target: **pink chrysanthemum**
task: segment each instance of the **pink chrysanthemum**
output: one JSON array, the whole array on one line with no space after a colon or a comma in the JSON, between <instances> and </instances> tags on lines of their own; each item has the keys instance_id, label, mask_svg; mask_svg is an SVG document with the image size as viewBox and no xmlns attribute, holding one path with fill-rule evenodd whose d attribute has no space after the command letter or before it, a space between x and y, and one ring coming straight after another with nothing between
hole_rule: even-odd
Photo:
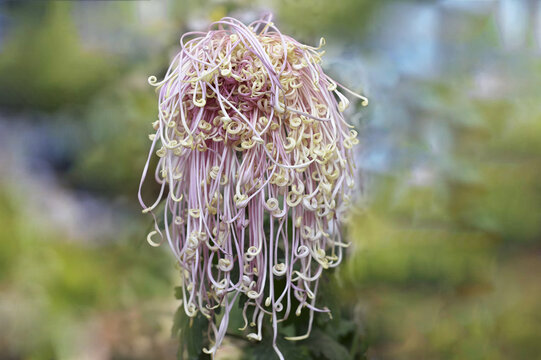
<instances>
[{"instance_id":1,"label":"pink chrysanthemum","mask_svg":"<svg viewBox=\"0 0 541 360\"><path fill-rule=\"evenodd\" d=\"M174 59L162 82L151 76L148 81L159 90L159 118L153 125L156 132L150 135L152 144L148 160L143 172L142 185L154 150L160 159L154 175L161 188L158 199L150 206L145 205L139 191L139 198L145 212L152 212L165 197L164 228L157 224L148 237L149 244L157 246L166 238L182 269L183 305L187 315L194 316L199 312L211 320L212 347L205 352L215 353L226 333L230 310L241 293L247 297L243 311L246 326L254 327L248 338L260 341L264 314L271 316L276 344L277 324L288 317L293 310L298 316L304 307L310 312L309 333L288 339L295 340L306 338L310 332L314 311L329 312L327 308L317 308L315 303L318 280L324 269L337 266L342 258L344 245L339 231L342 212L349 201L349 193L354 184L351 147L359 141L342 114L349 102L337 89L337 83L325 75L320 65L322 40L318 48L307 46L281 33L267 17L247 26L232 18L225 18L213 24L208 31L187 33L181 39L181 51ZM279 291L275 289L275 278L284 278L285 288ZM216 324L215 311L219 306L225 310L220 323ZM368 100L340 86L346 91L362 99L364 106Z\"/></svg>"}]
</instances>

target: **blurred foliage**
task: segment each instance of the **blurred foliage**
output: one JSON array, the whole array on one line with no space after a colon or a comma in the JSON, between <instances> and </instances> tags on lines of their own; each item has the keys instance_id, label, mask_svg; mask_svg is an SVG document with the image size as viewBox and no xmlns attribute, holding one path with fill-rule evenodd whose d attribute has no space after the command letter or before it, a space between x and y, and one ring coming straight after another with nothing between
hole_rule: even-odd
<instances>
[{"instance_id":1,"label":"blurred foliage","mask_svg":"<svg viewBox=\"0 0 541 360\"><path fill-rule=\"evenodd\" d=\"M151 123L157 118L155 100L155 96L150 88L141 89L140 85L132 85L129 77L119 81L125 85L105 89L90 102L88 109L82 117L83 129L87 136L82 143L74 161L74 166L69 176L74 183L89 190L104 194L124 195L134 197L137 192L139 181L144 163L148 155L148 149L150 142L147 135L152 129ZM147 80L142 77L141 82ZM131 91L124 91L127 87Z\"/></svg>"},{"instance_id":2,"label":"blurred foliage","mask_svg":"<svg viewBox=\"0 0 541 360\"><path fill-rule=\"evenodd\" d=\"M17 15L25 17L24 12L31 21L22 21L12 30L14 33L3 46L0 64L0 106L11 109L56 110L69 104L73 105L84 104L95 91L110 80L113 74L120 69L111 57L83 49L78 38L78 32L70 15L71 4L67 2L39 2L30 6L22 5L11 10Z\"/></svg>"},{"instance_id":3,"label":"blurred foliage","mask_svg":"<svg viewBox=\"0 0 541 360\"><path fill-rule=\"evenodd\" d=\"M323 36L339 37L344 40L351 40L358 37L360 33L367 30L374 18L374 12L381 8L381 4L368 0L349 0L337 1L315 0L278 0L279 8L278 15L281 27L284 32L302 38L318 39Z\"/></svg>"},{"instance_id":4,"label":"blurred foliage","mask_svg":"<svg viewBox=\"0 0 541 360\"><path fill-rule=\"evenodd\" d=\"M30 220L18 203L28 200L20 199L15 203L9 195L7 189L0 191L0 284L3 294L0 309L0 316L4 325L0 331L1 337L9 342L1 351L38 358L60 358L58 339L68 335L71 328L85 318L112 311L119 312L140 305L146 300L166 297L170 292L172 261L164 252L148 252L142 239L138 242L128 241L128 234L134 231L139 234L143 229L119 229L125 232L114 242L100 246L64 241L66 235L45 229Z\"/></svg>"},{"instance_id":5,"label":"blurred foliage","mask_svg":"<svg viewBox=\"0 0 541 360\"><path fill-rule=\"evenodd\" d=\"M436 358L441 359L523 359L541 353L541 346L534 335L541 329L540 284L534 274L541 272L541 187L538 180L541 175L541 134L540 127L541 109L535 100L541 91L522 88L513 89L518 96L512 102L505 97L493 98L473 97L464 91L466 79L446 80L442 83L432 82L418 85L419 94L427 90L432 94L410 104L425 128L437 129L452 140L450 148L434 157L430 148L423 147L423 137L416 133L404 135L418 152L415 158L423 158L424 167L420 175L415 167L384 176L375 175L371 182L369 206L353 218L349 234L356 248L347 263L342 277L344 298L352 306L360 303L362 308L359 323L365 330L361 340L367 346L367 358L398 359ZM532 73L537 79L541 74Z\"/></svg>"}]
</instances>

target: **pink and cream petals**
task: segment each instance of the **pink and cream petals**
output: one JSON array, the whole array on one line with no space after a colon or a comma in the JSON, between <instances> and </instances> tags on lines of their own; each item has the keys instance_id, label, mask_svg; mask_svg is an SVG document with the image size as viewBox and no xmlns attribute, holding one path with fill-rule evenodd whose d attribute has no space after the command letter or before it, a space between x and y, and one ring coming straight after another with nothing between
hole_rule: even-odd
<instances>
[{"instance_id":1,"label":"pink and cream petals","mask_svg":"<svg viewBox=\"0 0 541 360\"><path fill-rule=\"evenodd\" d=\"M264 315L271 316L276 344L277 324L294 313L298 316L305 307L310 315L308 332L289 340L303 339L309 335L314 312L330 312L325 308L318 308L315 303L318 282L323 270L336 266L341 262L345 245L340 236L341 214L347 207L354 180L354 166L351 147L357 143L357 134L345 120L342 113L350 103L338 87L367 103L366 98L351 92L325 75L320 65L323 41L317 48L304 45L278 31L268 16L247 26L232 18L225 18L213 24L207 32L185 34L181 40L182 49L172 62L163 80L148 78L159 94L159 118L153 125L155 132L149 135L152 145L141 183L145 180L153 153L159 157L154 179L162 186L154 204L146 205L138 193L144 213L150 212L155 220L155 230L148 235L148 242L155 247L166 239L181 267L183 286L183 305L187 315L194 316L199 312L210 319L213 346L205 351L214 354L225 336L231 308L241 293L247 297L243 312L249 339L260 340ZM160 228L153 210L165 198L164 226ZM285 289L278 291L274 288L276 279L285 280ZM223 312L220 322L216 323L215 311L220 306Z\"/></svg>"}]
</instances>

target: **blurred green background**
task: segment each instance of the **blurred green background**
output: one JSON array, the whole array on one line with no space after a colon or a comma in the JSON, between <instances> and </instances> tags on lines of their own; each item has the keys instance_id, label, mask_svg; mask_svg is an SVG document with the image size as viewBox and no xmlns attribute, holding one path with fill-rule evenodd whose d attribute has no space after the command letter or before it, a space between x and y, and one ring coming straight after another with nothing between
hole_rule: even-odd
<instances>
[{"instance_id":1,"label":"blurred green background","mask_svg":"<svg viewBox=\"0 0 541 360\"><path fill-rule=\"evenodd\" d=\"M229 14L249 23L265 10L273 10L278 27L305 43L316 44L320 36L328 38L324 66L331 75L370 98L370 107L351 114L362 140L355 157L363 189L346 235L352 243L347 259L336 272L327 274L321 286L320 299L333 310L333 320L318 316L312 339L299 343L278 342L288 359L535 359L541 358L541 73L541 2L532 0L468 1L275 0L271 1L185 0L153 0L145 1L0 1L0 334L0 359L177 359L178 331L182 342L197 339L180 319L171 335L176 302L173 287L179 283L175 265L166 248L149 248L144 237L153 224L141 214L135 194L148 147L147 133L156 116L156 97L146 78L150 75L162 75L178 46L179 35L188 30L203 30L209 22ZM231 333L216 359L276 359L268 341L250 343ZM202 358L190 345L186 353L192 358ZM301 326L291 322L285 329Z\"/></svg>"}]
</instances>

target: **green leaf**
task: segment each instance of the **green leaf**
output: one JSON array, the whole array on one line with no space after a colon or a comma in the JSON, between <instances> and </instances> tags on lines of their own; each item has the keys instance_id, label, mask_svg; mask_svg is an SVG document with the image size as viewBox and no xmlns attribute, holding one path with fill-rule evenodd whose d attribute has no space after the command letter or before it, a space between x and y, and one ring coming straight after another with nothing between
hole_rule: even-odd
<instances>
[{"instance_id":1,"label":"green leaf","mask_svg":"<svg viewBox=\"0 0 541 360\"><path fill-rule=\"evenodd\" d=\"M277 345L279 349L282 353L285 359L290 360L304 360L309 358L309 352L308 348L300 343L296 342L289 341L279 337L277 340Z\"/></svg>"},{"instance_id":2,"label":"green leaf","mask_svg":"<svg viewBox=\"0 0 541 360\"><path fill-rule=\"evenodd\" d=\"M311 334L310 338L305 342L310 350L311 353L316 357L322 357L327 360L345 360L352 359L351 356L346 348L334 339L320 330L318 329L314 329Z\"/></svg>"},{"instance_id":3,"label":"green leaf","mask_svg":"<svg viewBox=\"0 0 541 360\"><path fill-rule=\"evenodd\" d=\"M181 305L176 311L174 315L173 321L172 332L172 336L175 337L181 334L179 333L184 329L186 316L183 310L182 306Z\"/></svg>"},{"instance_id":4,"label":"green leaf","mask_svg":"<svg viewBox=\"0 0 541 360\"><path fill-rule=\"evenodd\" d=\"M273 347L273 332L271 326L265 326L262 341L254 343L248 347L244 355L244 360L275 360L280 359ZM296 342L292 342L284 339L279 333L277 338L276 345L286 360L304 360L310 358L308 348L303 344Z\"/></svg>"},{"instance_id":5,"label":"green leaf","mask_svg":"<svg viewBox=\"0 0 541 360\"><path fill-rule=\"evenodd\" d=\"M204 353L202 351L203 345L204 347L203 339L206 339L206 335L204 331L208 322L206 318L199 313L195 318L191 318L189 330L185 334L185 341L187 344L188 355L188 359L195 359L207 358L207 356L201 357Z\"/></svg>"},{"instance_id":6,"label":"green leaf","mask_svg":"<svg viewBox=\"0 0 541 360\"><path fill-rule=\"evenodd\" d=\"M208 326L208 320L200 314L193 318L188 317L185 313L183 307L179 306L174 316L172 331L172 334L179 339L179 348L177 354L177 358L180 360L187 359L191 360L210 359L210 357L201 350L206 346L205 340L207 337L205 330ZM187 352L187 357L185 357L185 352Z\"/></svg>"},{"instance_id":7,"label":"green leaf","mask_svg":"<svg viewBox=\"0 0 541 360\"><path fill-rule=\"evenodd\" d=\"M356 329L357 329L357 325L354 321L348 320L341 318L337 323L335 327L333 327L334 335L337 337L347 336L348 334L355 333Z\"/></svg>"},{"instance_id":8,"label":"green leaf","mask_svg":"<svg viewBox=\"0 0 541 360\"><path fill-rule=\"evenodd\" d=\"M183 297L182 291L182 287L178 286L180 287L175 287L174 290L174 295L177 300L181 300Z\"/></svg>"}]
</instances>

